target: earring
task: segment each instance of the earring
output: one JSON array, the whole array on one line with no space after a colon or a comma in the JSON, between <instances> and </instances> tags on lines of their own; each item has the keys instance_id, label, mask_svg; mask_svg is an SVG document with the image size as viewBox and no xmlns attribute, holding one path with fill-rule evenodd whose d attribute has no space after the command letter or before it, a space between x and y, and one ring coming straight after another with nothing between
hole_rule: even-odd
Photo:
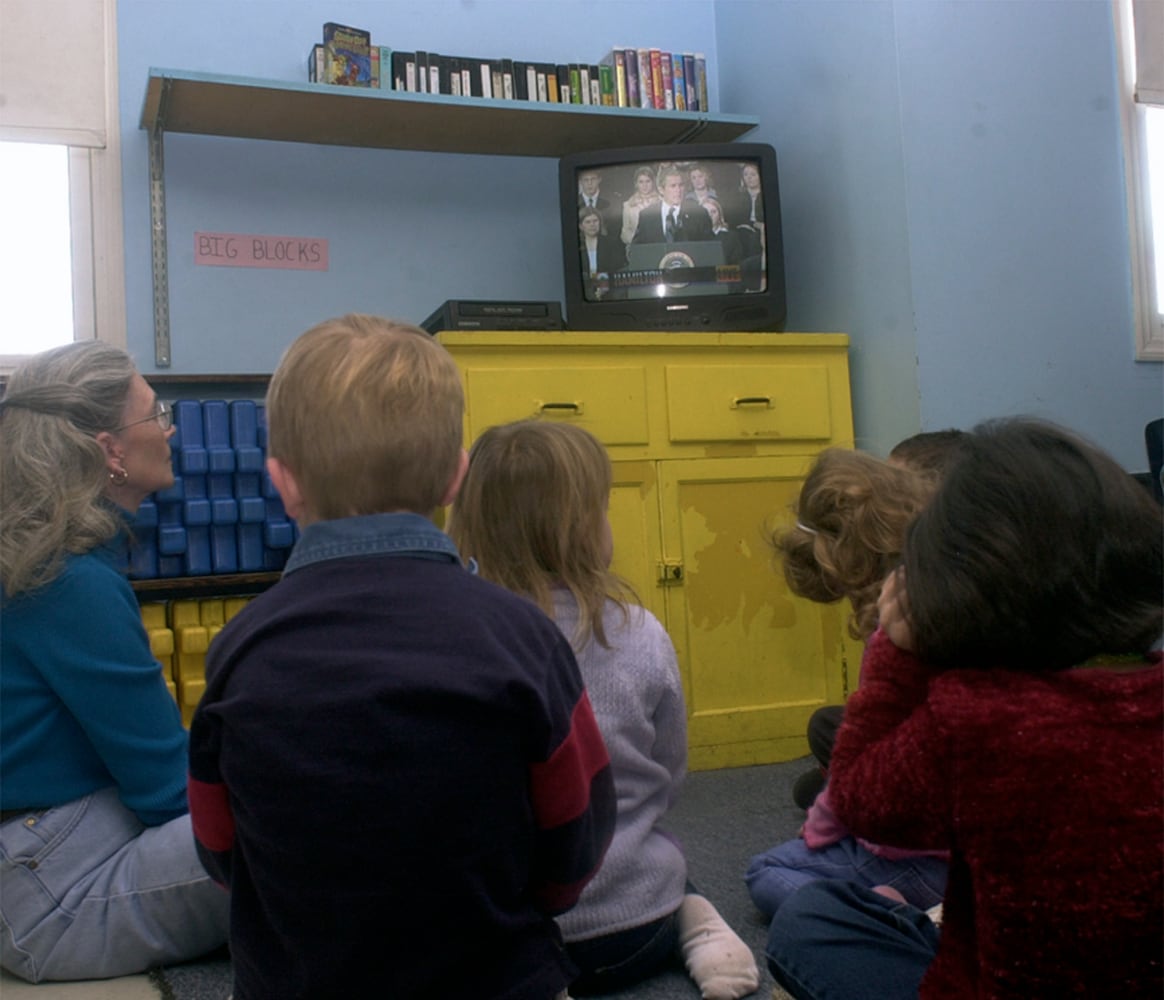
<instances>
[{"instance_id":1,"label":"earring","mask_svg":"<svg viewBox=\"0 0 1164 1000\"><path fill-rule=\"evenodd\" d=\"M108 477L112 484L116 486L122 486L129 480L128 472L123 467L109 473Z\"/></svg>"}]
</instances>

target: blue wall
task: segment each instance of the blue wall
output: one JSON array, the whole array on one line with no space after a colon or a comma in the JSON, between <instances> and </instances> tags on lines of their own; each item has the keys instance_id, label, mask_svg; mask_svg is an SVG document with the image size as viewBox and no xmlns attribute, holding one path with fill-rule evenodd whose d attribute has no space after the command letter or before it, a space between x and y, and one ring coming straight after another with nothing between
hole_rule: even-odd
<instances>
[{"instance_id":1,"label":"blue wall","mask_svg":"<svg viewBox=\"0 0 1164 1000\"><path fill-rule=\"evenodd\" d=\"M290 340L324 317L364 310L419 323L446 298L563 299L556 159L439 155L166 134L165 155L173 373L270 372ZM341 2L241 0L119 0L119 67L127 260L128 344L145 373L155 370L150 266L147 135L139 126L148 70L154 67L306 82L307 55L327 19L368 28L375 42L397 48L561 62L599 59L615 44L653 44L676 51L704 51L715 74L714 10L711 2L637 2L630 0L426 0L415 2ZM321 237L329 240L330 271L324 272L194 267L194 231Z\"/></svg>"},{"instance_id":2,"label":"blue wall","mask_svg":"<svg viewBox=\"0 0 1164 1000\"><path fill-rule=\"evenodd\" d=\"M366 26L378 42L401 48L572 61L599 58L614 43L706 52L718 110L757 116L762 126L745 138L773 143L780 159L790 306L788 330L850 332L856 426L861 445L881 453L906 434L1013 412L1035 412L1072 425L1110 450L1130 469L1144 469L1141 427L1163 407L1159 365L1133 363L1130 284L1110 7L1099 0L850 0L432 0L379 2L118 0L129 346L147 374L153 367L146 135L138 126L148 67L303 80L306 54L325 19ZM165 142L174 373L270 371L291 339L318 320L353 308L418 321L446 297L562 298L555 161L337 148L172 135ZM195 230L324 237L330 241L331 269L325 273L194 267Z\"/></svg>"},{"instance_id":3,"label":"blue wall","mask_svg":"<svg viewBox=\"0 0 1164 1000\"><path fill-rule=\"evenodd\" d=\"M855 419L859 442L880 453L919 427L967 426L990 416L1028 412L1069 424L1107 448L1131 470L1146 469L1142 426L1164 410L1160 365L1134 362L1129 256L1111 8L1095 0L989 0L953 3L930 0L727 0L716 5L722 107L761 116L763 136L779 150L790 291L790 329L842 329L852 334Z\"/></svg>"}]
</instances>

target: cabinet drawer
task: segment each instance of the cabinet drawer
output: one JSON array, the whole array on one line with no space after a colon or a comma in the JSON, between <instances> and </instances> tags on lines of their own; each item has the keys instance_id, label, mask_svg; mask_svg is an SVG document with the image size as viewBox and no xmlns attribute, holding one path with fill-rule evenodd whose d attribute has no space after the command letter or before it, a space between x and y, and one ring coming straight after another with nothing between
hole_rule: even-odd
<instances>
[{"instance_id":1,"label":"cabinet drawer","mask_svg":"<svg viewBox=\"0 0 1164 1000\"><path fill-rule=\"evenodd\" d=\"M684 365L666 365L665 374L669 439L673 442L775 440L801 440L828 441L832 436L828 369L822 365Z\"/></svg>"},{"instance_id":2,"label":"cabinet drawer","mask_svg":"<svg viewBox=\"0 0 1164 1000\"><path fill-rule=\"evenodd\" d=\"M468 367L465 371L469 436L473 439L490 426L527 418L562 419L582 426L607 445L647 445L648 429L645 370L638 366L610 366L606 367L489 369Z\"/></svg>"}]
</instances>

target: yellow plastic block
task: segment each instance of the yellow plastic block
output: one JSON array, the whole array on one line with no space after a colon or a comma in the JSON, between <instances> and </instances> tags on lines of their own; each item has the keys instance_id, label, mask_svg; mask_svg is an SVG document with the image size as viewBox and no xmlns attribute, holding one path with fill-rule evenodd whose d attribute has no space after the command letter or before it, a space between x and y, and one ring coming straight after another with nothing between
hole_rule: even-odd
<instances>
[{"instance_id":1,"label":"yellow plastic block","mask_svg":"<svg viewBox=\"0 0 1164 1000\"><path fill-rule=\"evenodd\" d=\"M224 611L224 599L208 599L200 601L200 623L204 626L220 626L225 622Z\"/></svg>"},{"instance_id":2,"label":"yellow plastic block","mask_svg":"<svg viewBox=\"0 0 1164 1000\"><path fill-rule=\"evenodd\" d=\"M182 680L178 681L178 688L181 696L180 703L184 708L188 707L192 709L196 707L206 688L205 678L196 679Z\"/></svg>"},{"instance_id":3,"label":"yellow plastic block","mask_svg":"<svg viewBox=\"0 0 1164 1000\"><path fill-rule=\"evenodd\" d=\"M147 631L154 629L163 629L168 627L167 616L167 606L165 602L150 602L141 605L141 615L143 624Z\"/></svg>"},{"instance_id":4,"label":"yellow plastic block","mask_svg":"<svg viewBox=\"0 0 1164 1000\"><path fill-rule=\"evenodd\" d=\"M164 663L169 663L169 658L173 655L175 646L173 630L166 628L147 628L147 635L149 639L151 651L155 657Z\"/></svg>"},{"instance_id":5,"label":"yellow plastic block","mask_svg":"<svg viewBox=\"0 0 1164 1000\"><path fill-rule=\"evenodd\" d=\"M208 628L201 626L186 626L174 628L176 650L181 654L205 654L209 641Z\"/></svg>"},{"instance_id":6,"label":"yellow plastic block","mask_svg":"<svg viewBox=\"0 0 1164 1000\"><path fill-rule=\"evenodd\" d=\"M170 626L175 629L185 626L197 626L201 624L200 615L200 602L196 600L178 600L170 602Z\"/></svg>"},{"instance_id":7,"label":"yellow plastic block","mask_svg":"<svg viewBox=\"0 0 1164 1000\"><path fill-rule=\"evenodd\" d=\"M248 604L251 598L247 597L229 598L224 600L224 613L225 621L229 621Z\"/></svg>"}]
</instances>

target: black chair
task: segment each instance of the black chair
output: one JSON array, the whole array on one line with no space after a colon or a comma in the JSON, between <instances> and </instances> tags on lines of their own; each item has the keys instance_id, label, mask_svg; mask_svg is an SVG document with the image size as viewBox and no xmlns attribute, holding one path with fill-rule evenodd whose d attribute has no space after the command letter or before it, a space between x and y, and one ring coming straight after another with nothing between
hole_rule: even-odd
<instances>
[{"instance_id":1,"label":"black chair","mask_svg":"<svg viewBox=\"0 0 1164 1000\"><path fill-rule=\"evenodd\" d=\"M1158 501L1164 502L1164 481L1162 477L1164 473L1164 418L1149 421L1145 428L1145 441L1149 465L1152 489Z\"/></svg>"}]
</instances>

